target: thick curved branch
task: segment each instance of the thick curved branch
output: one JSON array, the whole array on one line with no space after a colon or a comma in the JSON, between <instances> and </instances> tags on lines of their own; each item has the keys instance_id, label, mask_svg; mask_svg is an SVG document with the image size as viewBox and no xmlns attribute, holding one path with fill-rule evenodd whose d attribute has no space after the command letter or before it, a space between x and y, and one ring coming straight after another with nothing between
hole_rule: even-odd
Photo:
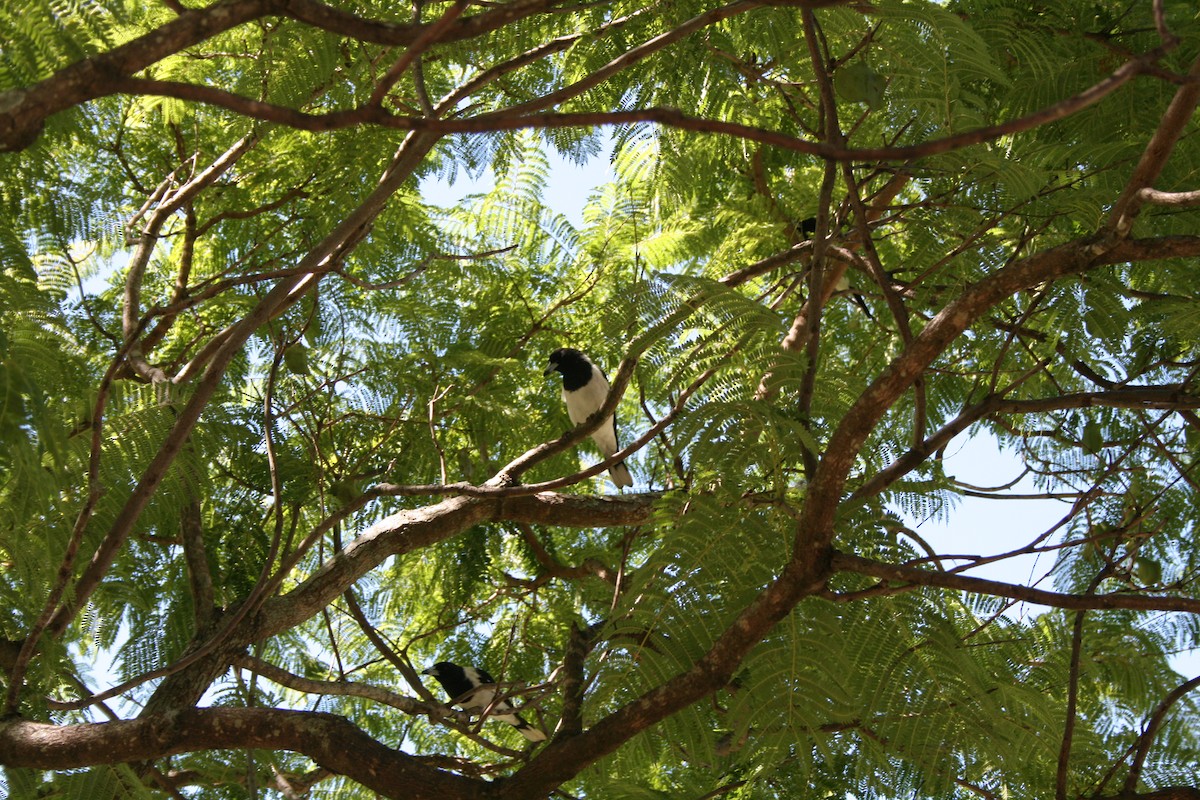
<instances>
[{"instance_id":1,"label":"thick curved branch","mask_svg":"<svg viewBox=\"0 0 1200 800\"><path fill-rule=\"evenodd\" d=\"M810 489L797 533L795 559L818 559L833 540L834 517L853 462L874 428L895 402L954 340L997 304L1021 290L1109 264L1173 257L1200 253L1200 237L1167 237L1145 240L1120 240L1113 242L1102 232L1092 237L1071 242L1016 260L968 288L938 313L904 351L886 368L856 400L831 436Z\"/></svg>"},{"instance_id":2,"label":"thick curved branch","mask_svg":"<svg viewBox=\"0 0 1200 800\"><path fill-rule=\"evenodd\" d=\"M120 79L121 90L211 104L246 116L310 132L326 132L367 124L403 131L422 131L444 135L458 133L483 133L536 129L607 127L652 123L671 128L745 140L835 161L909 161L950 152L1033 129L1070 116L1098 102L1146 70L1131 68L1096 89L1020 119L915 144L874 147L841 146L799 138L781 132L718 119L697 117L669 107L653 107L623 111L570 112L547 112L440 119L394 115L379 107L366 106L323 114L312 114L236 95L222 90L185 83L129 78Z\"/></svg>"},{"instance_id":3,"label":"thick curved branch","mask_svg":"<svg viewBox=\"0 0 1200 800\"><path fill-rule=\"evenodd\" d=\"M204 8L183 10L175 19L112 50L80 61L31 86L0 93L0 152L25 149L38 137L48 117L97 98L120 92L121 82L163 59L183 51L217 35L266 16L284 16L309 25L364 41L389 45L410 46L423 36L429 25L409 23L398 24L365 19L312 0L226 0ZM476 37L532 15L555 8L557 3L550 0L517 0L456 21L438 36L439 41L456 41Z\"/></svg>"},{"instance_id":4,"label":"thick curved branch","mask_svg":"<svg viewBox=\"0 0 1200 800\"><path fill-rule=\"evenodd\" d=\"M834 535L834 520L851 467L871 432L892 406L957 337L994 306L1023 288L1084 271L1095 265L1097 256L1092 253L1093 240L1085 239L1056 247L1014 262L969 287L930 321L905 350L860 394L832 435L813 479L797 531L793 561L814 561L826 554Z\"/></svg>"},{"instance_id":5,"label":"thick curved branch","mask_svg":"<svg viewBox=\"0 0 1200 800\"><path fill-rule=\"evenodd\" d=\"M463 533L482 522L503 520L540 524L586 527L599 527L637 525L647 522L658 495L601 498L544 493L536 495L487 500L465 497L451 498L429 507L398 512L374 525L359 535L292 591L266 602L256 624L256 630L244 637L247 644L286 630L313 616L360 578L390 557L404 554Z\"/></svg>"},{"instance_id":6,"label":"thick curved branch","mask_svg":"<svg viewBox=\"0 0 1200 800\"><path fill-rule=\"evenodd\" d=\"M436 769L414 757L381 744L342 717L324 713L255 708L187 709L174 714L157 714L135 720L61 726L18 720L0 721L0 764L51 770L151 760L175 753L212 749L245 748L287 750L305 754L325 768L348 777L386 797L419 800L444 800L448 797L481 800L489 795L486 784Z\"/></svg>"},{"instance_id":7,"label":"thick curved branch","mask_svg":"<svg viewBox=\"0 0 1200 800\"><path fill-rule=\"evenodd\" d=\"M215 630L202 632L180 661L68 705L81 708L159 676L164 678L145 708L155 712L194 704L235 654L248 645L285 631L320 613L335 597L389 557L403 554L458 535L483 522L504 520L555 525L591 527L645 524L659 495L604 498L579 497L546 493L537 496L486 500L457 497L429 507L398 512L369 529L334 554L305 581L285 595L270 597L250 613L249 604L243 604ZM310 542L333 524L327 520L305 539ZM273 585L291 572L285 568L271 580ZM359 498L352 509L361 508L370 497Z\"/></svg>"},{"instance_id":8,"label":"thick curved branch","mask_svg":"<svg viewBox=\"0 0 1200 800\"><path fill-rule=\"evenodd\" d=\"M64 68L50 77L30 87L11 90L0 95L0 151L20 150L30 145L40 133L46 119L52 115L110 93L110 81L115 77L134 74L160 60L226 31L267 15L280 4L277 0L227 0L203 9L189 10L156 29L110 51L88 58Z\"/></svg>"}]
</instances>

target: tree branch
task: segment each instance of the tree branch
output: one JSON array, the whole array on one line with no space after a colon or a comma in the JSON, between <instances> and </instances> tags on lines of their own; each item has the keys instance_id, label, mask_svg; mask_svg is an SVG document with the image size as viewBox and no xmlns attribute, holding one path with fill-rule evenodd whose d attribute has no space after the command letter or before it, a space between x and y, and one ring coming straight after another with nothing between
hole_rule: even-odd
<instances>
[{"instance_id":1,"label":"tree branch","mask_svg":"<svg viewBox=\"0 0 1200 800\"><path fill-rule=\"evenodd\" d=\"M152 760L176 753L211 749L246 748L287 750L305 754L320 765L352 779L386 797L413 800L444 800L448 797L482 800L490 795L487 784L433 768L417 758L381 744L342 717L324 713L255 708L188 709L172 714L158 714L134 720L59 726L13 719L0 723L0 762L8 765L53 770L95 765Z\"/></svg>"},{"instance_id":2,"label":"tree branch","mask_svg":"<svg viewBox=\"0 0 1200 800\"><path fill-rule=\"evenodd\" d=\"M1123 609L1150 612L1176 611L1195 614L1200 612L1200 600L1186 597L1115 593L1096 595L1081 595L1065 594L952 573L885 563L838 551L831 557L834 570L850 572L890 581L897 581L917 586L928 586L1006 598L1051 607L1078 611Z\"/></svg>"},{"instance_id":3,"label":"tree branch","mask_svg":"<svg viewBox=\"0 0 1200 800\"><path fill-rule=\"evenodd\" d=\"M200 416L222 381L226 368L252 334L282 309L295 302L338 262L335 257L351 242L359 242L363 230L380 212L390 197L408 177L436 142L433 138L411 134L399 148L385 176L371 193L300 262L301 272L276 284L249 314L230 327L209 356L206 369L186 405L179 411L171 430L146 468L77 582L72 598L63 601L45 629L56 636L66 628L76 611L98 585L190 435Z\"/></svg>"},{"instance_id":4,"label":"tree branch","mask_svg":"<svg viewBox=\"0 0 1200 800\"><path fill-rule=\"evenodd\" d=\"M424 715L435 719L452 713L440 703L426 703L397 693L382 687L347 680L337 681L325 681L303 678L259 658L247 655L238 655L233 658L232 664L255 673L281 686L300 692L312 694L361 697L392 707L411 715Z\"/></svg>"},{"instance_id":5,"label":"tree branch","mask_svg":"<svg viewBox=\"0 0 1200 800\"><path fill-rule=\"evenodd\" d=\"M586 527L611 527L643 524L649 519L657 494L599 498L548 493L490 500L464 497L450 498L432 506L398 512L362 532L294 589L265 603L253 633L241 634L247 643L285 631L314 615L361 577L390 557L407 553L460 534L485 521L507 520L538 524Z\"/></svg>"},{"instance_id":6,"label":"tree branch","mask_svg":"<svg viewBox=\"0 0 1200 800\"><path fill-rule=\"evenodd\" d=\"M358 17L314 0L225 0L203 8L182 10L175 19L112 50L84 59L33 85L0 93L0 152L24 149L34 142L49 116L118 91L124 80L163 59L194 46L221 33L268 15L286 16L306 24L368 42L407 46L418 40L429 26L424 24L378 22ZM441 34L438 41L450 42L476 37L540 12L555 9L558 0L516 0L457 21Z\"/></svg>"},{"instance_id":7,"label":"tree branch","mask_svg":"<svg viewBox=\"0 0 1200 800\"><path fill-rule=\"evenodd\" d=\"M855 502L877 495L901 477L917 467L931 454L945 447L958 435L983 418L996 414L1019 414L1042 413L1058 410L1097 407L1136 409L1191 410L1200 408L1200 395L1191 394L1178 386L1142 386L1095 392L1077 393L1025 400L1006 399L1002 394L991 395L975 405L963 409L958 416L878 472L852 493L848 502Z\"/></svg>"},{"instance_id":8,"label":"tree branch","mask_svg":"<svg viewBox=\"0 0 1200 800\"><path fill-rule=\"evenodd\" d=\"M1144 198L1143 191L1151 186L1159 176L1184 129L1190 122L1200 100L1200 56L1192 64L1185 83L1178 89L1129 179L1123 192L1114 205L1108 219L1108 228L1118 237L1124 237L1128 235Z\"/></svg>"},{"instance_id":9,"label":"tree branch","mask_svg":"<svg viewBox=\"0 0 1200 800\"><path fill-rule=\"evenodd\" d=\"M1131 795L1136 791L1146 759L1161 725L1172 708L1189 693L1200 687L1200 675L1176 687L1159 705L1151 715L1137 743L1137 748L1123 788L1123 794Z\"/></svg>"},{"instance_id":10,"label":"tree branch","mask_svg":"<svg viewBox=\"0 0 1200 800\"><path fill-rule=\"evenodd\" d=\"M1149 203L1177 207L1189 207L1200 206L1200 191L1178 192L1167 192L1146 187L1137 192L1139 200Z\"/></svg>"}]
</instances>

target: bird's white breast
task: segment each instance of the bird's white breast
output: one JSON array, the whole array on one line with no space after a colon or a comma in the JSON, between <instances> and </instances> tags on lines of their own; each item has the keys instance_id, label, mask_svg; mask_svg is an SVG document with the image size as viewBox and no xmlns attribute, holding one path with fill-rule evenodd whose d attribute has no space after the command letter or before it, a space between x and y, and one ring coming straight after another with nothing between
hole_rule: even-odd
<instances>
[{"instance_id":1,"label":"bird's white breast","mask_svg":"<svg viewBox=\"0 0 1200 800\"><path fill-rule=\"evenodd\" d=\"M573 424L580 424L587 420L594 412L600 408L607 396L609 389L609 384L600 371L593 366L591 380L581 388L573 391L563 390L562 396L567 407L569 417Z\"/></svg>"},{"instance_id":2,"label":"bird's white breast","mask_svg":"<svg viewBox=\"0 0 1200 800\"><path fill-rule=\"evenodd\" d=\"M577 390L569 391L564 389L562 395L567 407L569 417L573 424L578 425L584 422L603 405L609 391L609 384L601 371L593 365L592 377L587 384ZM617 451L617 440L613 419L611 415L597 430L592 433L592 437L605 457Z\"/></svg>"}]
</instances>

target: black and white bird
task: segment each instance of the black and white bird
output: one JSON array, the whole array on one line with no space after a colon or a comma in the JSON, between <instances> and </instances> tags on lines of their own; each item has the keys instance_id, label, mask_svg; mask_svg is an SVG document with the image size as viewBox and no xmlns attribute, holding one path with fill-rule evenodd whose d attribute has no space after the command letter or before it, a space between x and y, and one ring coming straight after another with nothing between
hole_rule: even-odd
<instances>
[{"instance_id":1,"label":"black and white bird","mask_svg":"<svg viewBox=\"0 0 1200 800\"><path fill-rule=\"evenodd\" d=\"M605 373L582 352L571 348L560 348L549 355L549 363L543 374L548 375L556 370L562 375L563 385L562 396L566 404L569 418L573 424L578 425L584 422L604 404L610 389ZM604 457L608 458L620 449L617 434L616 417L615 413L601 423L591 435ZM633 478L623 461L609 467L609 474L616 487L628 487L633 485Z\"/></svg>"},{"instance_id":2,"label":"black and white bird","mask_svg":"<svg viewBox=\"0 0 1200 800\"><path fill-rule=\"evenodd\" d=\"M835 286L834 291L839 294L848 294L851 298L872 321L874 317L862 294L851 286L848 276L844 271ZM796 231L801 241L812 239L816 232L817 226L817 219L814 215L799 221L796 225Z\"/></svg>"},{"instance_id":3,"label":"black and white bird","mask_svg":"<svg viewBox=\"0 0 1200 800\"><path fill-rule=\"evenodd\" d=\"M435 678L449 696L452 703L468 713L481 713L489 709L489 715L513 726L530 742L540 742L546 740L546 734L519 716L509 702L503 698L493 703L497 692L496 682L488 672L481 668L459 666L451 662L441 661L421 673Z\"/></svg>"}]
</instances>

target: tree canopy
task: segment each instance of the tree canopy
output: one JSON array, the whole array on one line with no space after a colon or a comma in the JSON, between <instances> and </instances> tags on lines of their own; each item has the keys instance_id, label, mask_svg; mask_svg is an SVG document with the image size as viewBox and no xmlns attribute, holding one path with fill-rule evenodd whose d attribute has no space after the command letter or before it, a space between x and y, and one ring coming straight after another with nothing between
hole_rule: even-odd
<instances>
[{"instance_id":1,"label":"tree canopy","mask_svg":"<svg viewBox=\"0 0 1200 800\"><path fill-rule=\"evenodd\" d=\"M1200 798L1199 678L1172 669L1173 655L1200 646L1200 415L1200 20L1193 0L762 0L642 2L292 0L28 0L0 5L0 596L0 774L9 798L406 798ZM1033 494L1060 502L1061 519L1001 547L955 520L959 498L986 495L1007 515L1017 474L970 487L944 469L948 446L983 436L1021 461ZM531 743L506 724L454 710L422 670L441 660L486 668L547 743ZM578 347L606 369L613 386L601 414L573 429L545 357L558 347ZM580 221L553 204L551 155L610 159L612 180L592 193ZM635 488L617 493L587 435L614 409ZM491 175L495 180L448 208L430 201L421 185ZM1034 553L1047 568L1022 580L1000 581L979 570ZM940 550L908 522L932 514L955 531L956 546Z\"/></svg>"}]
</instances>

